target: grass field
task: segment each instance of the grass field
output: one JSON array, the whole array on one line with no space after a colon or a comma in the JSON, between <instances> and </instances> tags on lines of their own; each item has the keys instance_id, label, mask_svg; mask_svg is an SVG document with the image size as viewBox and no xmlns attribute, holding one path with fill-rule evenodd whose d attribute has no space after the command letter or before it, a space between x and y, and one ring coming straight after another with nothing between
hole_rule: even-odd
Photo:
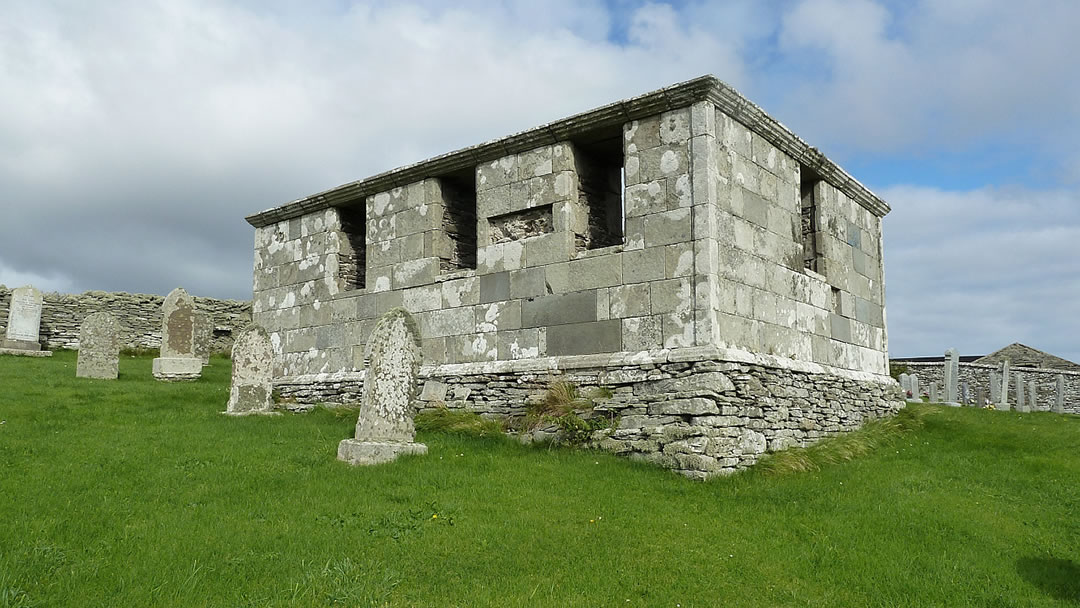
<instances>
[{"instance_id":1,"label":"grass field","mask_svg":"<svg viewBox=\"0 0 1080 608\"><path fill-rule=\"evenodd\" d=\"M334 460L338 441L351 435L356 412L319 410L308 414L236 418L224 416L230 361L216 358L198 383L166 384L151 380L149 357L122 358L118 382L76 379L74 353L60 352L48 360L0 356L0 606L1068 606L1080 605L1080 417L931 407L924 426L856 459L804 474L768 475L755 471L703 484L604 454L522 446L508 440L421 432L430 454L372 468L352 468Z\"/></svg>"}]
</instances>

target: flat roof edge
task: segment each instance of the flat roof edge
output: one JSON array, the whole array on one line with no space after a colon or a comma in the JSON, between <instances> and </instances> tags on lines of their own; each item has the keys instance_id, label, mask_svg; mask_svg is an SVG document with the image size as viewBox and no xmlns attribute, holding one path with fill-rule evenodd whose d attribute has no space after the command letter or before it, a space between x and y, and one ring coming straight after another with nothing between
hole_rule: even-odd
<instances>
[{"instance_id":1,"label":"flat roof edge","mask_svg":"<svg viewBox=\"0 0 1080 608\"><path fill-rule=\"evenodd\" d=\"M808 167L853 200L881 218L891 210L887 204L853 177L733 88L710 74L617 102L553 122L351 182L245 217L250 225L261 227L336 206L424 179L462 170L509 155L570 139L574 136L596 128L608 127L690 105L699 101L708 101L800 163Z\"/></svg>"}]
</instances>

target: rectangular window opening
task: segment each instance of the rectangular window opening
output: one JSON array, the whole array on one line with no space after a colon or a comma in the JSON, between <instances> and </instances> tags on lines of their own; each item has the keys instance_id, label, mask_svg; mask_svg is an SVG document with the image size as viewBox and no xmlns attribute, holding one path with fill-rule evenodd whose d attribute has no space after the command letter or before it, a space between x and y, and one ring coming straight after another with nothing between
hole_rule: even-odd
<instances>
[{"instance_id":1,"label":"rectangular window opening","mask_svg":"<svg viewBox=\"0 0 1080 608\"><path fill-rule=\"evenodd\" d=\"M439 252L441 271L448 272L465 269L476 269L477 263L476 175L474 171L468 170L453 175L443 176L439 178L444 200L443 230L448 238L448 244Z\"/></svg>"},{"instance_id":2,"label":"rectangular window opening","mask_svg":"<svg viewBox=\"0 0 1080 608\"><path fill-rule=\"evenodd\" d=\"M817 240L817 233L820 229L817 225L818 217L816 186L821 180L820 176L811 169L805 166L800 166L800 186L803 262L804 269L819 272Z\"/></svg>"},{"instance_id":3,"label":"rectangular window opening","mask_svg":"<svg viewBox=\"0 0 1080 608\"><path fill-rule=\"evenodd\" d=\"M574 141L579 182L579 195L588 215L586 234L577 235L578 247L582 249L595 249L622 244L624 240L625 217L623 196L625 173L621 129L616 135L602 134L602 138L587 142Z\"/></svg>"},{"instance_id":4,"label":"rectangular window opening","mask_svg":"<svg viewBox=\"0 0 1080 608\"><path fill-rule=\"evenodd\" d=\"M345 290L363 289L366 285L366 226L365 207L362 201L357 205L337 208L342 232L345 238L341 245L341 249L339 257L339 275L343 280Z\"/></svg>"}]
</instances>

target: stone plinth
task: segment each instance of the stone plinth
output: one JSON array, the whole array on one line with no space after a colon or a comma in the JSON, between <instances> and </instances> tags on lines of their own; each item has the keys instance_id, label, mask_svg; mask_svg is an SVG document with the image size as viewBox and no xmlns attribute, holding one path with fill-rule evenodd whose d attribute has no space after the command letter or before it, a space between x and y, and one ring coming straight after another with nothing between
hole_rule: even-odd
<instances>
[{"instance_id":1,"label":"stone plinth","mask_svg":"<svg viewBox=\"0 0 1080 608\"><path fill-rule=\"evenodd\" d=\"M195 358L157 358L153 360L152 367L153 375L156 379L166 381L172 381L195 380L201 376L202 366L201 359Z\"/></svg>"},{"instance_id":2,"label":"stone plinth","mask_svg":"<svg viewBox=\"0 0 1080 608\"><path fill-rule=\"evenodd\" d=\"M423 455L427 453L427 448L424 444L412 442L405 443L401 442L386 442L368 441L353 439L346 439L339 443L337 458L354 465L371 465L389 462L404 454Z\"/></svg>"}]
</instances>

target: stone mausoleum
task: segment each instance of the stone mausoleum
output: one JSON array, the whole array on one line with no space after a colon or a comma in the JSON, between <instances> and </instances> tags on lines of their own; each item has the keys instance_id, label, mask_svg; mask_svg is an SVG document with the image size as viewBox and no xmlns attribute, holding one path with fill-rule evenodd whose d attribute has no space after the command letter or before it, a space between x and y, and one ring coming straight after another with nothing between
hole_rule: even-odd
<instances>
[{"instance_id":1,"label":"stone mausoleum","mask_svg":"<svg viewBox=\"0 0 1080 608\"><path fill-rule=\"evenodd\" d=\"M694 478L729 472L753 463L762 453L808 443L896 411L903 405L898 386L888 375L881 222L890 207L850 175L726 84L708 75L525 131L324 191L246 218L255 227L253 319L270 332L275 354L274 383L281 395L300 404L359 400L366 340L380 314L399 306L414 314L423 337L422 400L492 415L516 415L555 378L612 391L596 408L615 419L613 429L595 442L600 448L665 465Z\"/></svg>"}]
</instances>

